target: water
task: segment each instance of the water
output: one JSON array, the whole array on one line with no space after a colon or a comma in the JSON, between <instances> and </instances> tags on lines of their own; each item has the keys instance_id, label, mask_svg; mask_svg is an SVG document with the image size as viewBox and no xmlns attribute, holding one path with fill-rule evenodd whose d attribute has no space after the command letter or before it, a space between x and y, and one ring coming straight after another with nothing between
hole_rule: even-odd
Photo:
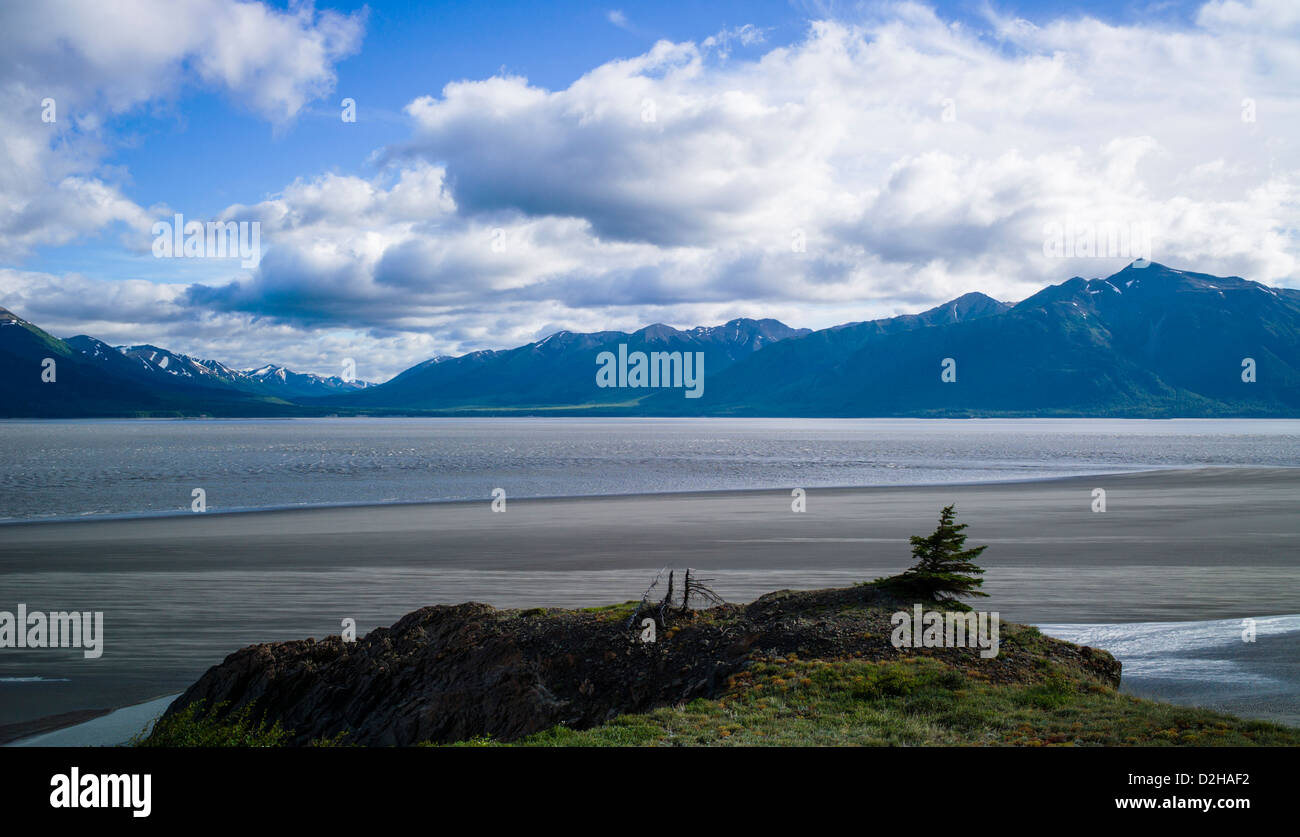
<instances>
[{"instance_id":1,"label":"water","mask_svg":"<svg viewBox=\"0 0 1300 837\"><path fill-rule=\"evenodd\" d=\"M30 747L110 747L123 745L138 734L146 736L155 721L178 695L170 695L115 710L104 716L87 722L14 741L5 746Z\"/></svg>"},{"instance_id":2,"label":"water","mask_svg":"<svg viewBox=\"0 0 1300 837\"><path fill-rule=\"evenodd\" d=\"M1167 623L1136 623L1099 625L1039 624L1044 634L1076 643L1107 649L1123 663L1122 690L1141 697L1154 697L1223 711L1247 717L1260 717L1300 726L1300 615ZM1247 634L1247 622L1254 631Z\"/></svg>"},{"instance_id":3,"label":"water","mask_svg":"<svg viewBox=\"0 0 1300 837\"><path fill-rule=\"evenodd\" d=\"M295 506L487 499L495 487L507 486L510 497L576 496L754 488L853 486L1002 481L1157 468L1215 465L1292 465L1300 463L1300 420L1032 420L602 419L493 418L482 419L109 420L0 422L0 521L189 512L194 488L203 488L209 512Z\"/></svg>"}]
</instances>

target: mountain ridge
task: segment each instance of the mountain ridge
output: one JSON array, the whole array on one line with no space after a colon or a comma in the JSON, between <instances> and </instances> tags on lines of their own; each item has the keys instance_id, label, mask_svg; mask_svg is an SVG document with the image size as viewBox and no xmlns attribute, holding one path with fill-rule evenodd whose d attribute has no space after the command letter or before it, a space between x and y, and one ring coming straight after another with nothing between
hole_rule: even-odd
<instances>
[{"instance_id":1,"label":"mountain ridge","mask_svg":"<svg viewBox=\"0 0 1300 837\"><path fill-rule=\"evenodd\" d=\"M26 380L9 373L14 390L34 400L25 407L9 405L4 415L218 414L223 415L427 415L864 416L1090 415L1103 416L1300 416L1300 291L1150 264L1132 264L1105 278L1073 277L1011 304L974 291L923 311L813 330L793 328L773 319L737 318L721 325L679 329L657 322L633 331L557 332L522 346L429 358L376 385L293 372L270 363L244 371L146 344L115 348L84 334L62 341L0 308L0 355L25 368ZM596 367L603 352L636 362L665 363L698 357L703 367L703 398L684 398L680 387L597 386ZM39 386L34 364L39 353L65 360L85 394L55 406ZM120 387L89 386L87 375L98 375Z\"/></svg>"}]
</instances>

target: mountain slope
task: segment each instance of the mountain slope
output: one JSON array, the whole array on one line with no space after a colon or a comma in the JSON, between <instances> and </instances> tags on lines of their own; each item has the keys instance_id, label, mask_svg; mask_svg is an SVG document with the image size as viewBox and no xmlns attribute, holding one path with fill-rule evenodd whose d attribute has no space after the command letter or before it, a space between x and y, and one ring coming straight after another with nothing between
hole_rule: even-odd
<instances>
[{"instance_id":1,"label":"mountain slope","mask_svg":"<svg viewBox=\"0 0 1300 837\"><path fill-rule=\"evenodd\" d=\"M611 331L584 334L562 331L525 346L503 351L482 351L455 358L436 358L410 368L390 381L361 392L313 400L304 403L361 408L440 409L457 408L505 408L586 405L608 405L637 401L653 391L648 389L600 388L595 385L596 357L603 351L617 352L620 344L626 344L628 352L704 352L706 376L717 373L739 360L784 340L809 333L807 329L794 329L774 320L737 319L717 327L698 327L683 332L658 323L629 334Z\"/></svg>"},{"instance_id":2,"label":"mountain slope","mask_svg":"<svg viewBox=\"0 0 1300 837\"><path fill-rule=\"evenodd\" d=\"M94 414L116 414L124 402L139 404L141 409L159 408L163 404L156 394L119 373L107 369L56 338L7 310L0 307L0 369L4 370L4 415L12 417L52 417ZM53 381L42 380L47 367L52 369ZM50 368L47 358L54 363Z\"/></svg>"},{"instance_id":3,"label":"mountain slope","mask_svg":"<svg viewBox=\"0 0 1300 837\"><path fill-rule=\"evenodd\" d=\"M831 327L769 347L760 355L745 359L723 374L710 377L700 404L682 404L680 394L658 392L644 402L650 410L671 413L691 411L712 414L765 414L768 407L781 404L787 415L815 415L828 404L837 404L836 393L849 381L857 376L849 360L866 347L913 330L981 320L1005 313L1011 306L980 293L970 293L921 313ZM822 407L812 408L809 397L820 403Z\"/></svg>"},{"instance_id":4,"label":"mountain slope","mask_svg":"<svg viewBox=\"0 0 1300 837\"><path fill-rule=\"evenodd\" d=\"M275 374L276 366L242 373L215 361L199 360L154 346L114 347L85 334L62 340L0 307L0 379L6 396L0 407L0 415L8 417L55 417L218 414L260 416L305 413L288 400L306 395L364 387L365 383L294 373ZM45 381L48 375L46 359L53 360L53 381Z\"/></svg>"},{"instance_id":5,"label":"mountain slope","mask_svg":"<svg viewBox=\"0 0 1300 837\"><path fill-rule=\"evenodd\" d=\"M191 394L195 389L237 393L281 399L289 399L366 388L369 384L363 381L346 382L337 377L324 377L307 373L298 373L276 365L267 365L256 369L243 371L234 369L214 360L199 359L148 344L133 346L114 347L92 337L80 334L65 341L71 347L120 374L135 379L152 388L173 389Z\"/></svg>"},{"instance_id":6,"label":"mountain slope","mask_svg":"<svg viewBox=\"0 0 1300 837\"><path fill-rule=\"evenodd\" d=\"M265 414L266 410L246 394L198 384L182 391L155 380L132 359L124 357L102 342L87 338L74 338L76 344L56 338L4 309L0 309L0 365L5 370L3 379L6 396L2 415L15 417L127 416L141 414L192 414L209 408L242 414ZM53 381L45 380L42 374L48 359L53 361Z\"/></svg>"},{"instance_id":7,"label":"mountain slope","mask_svg":"<svg viewBox=\"0 0 1300 837\"><path fill-rule=\"evenodd\" d=\"M1271 288L1245 280L1178 271L1153 263L1143 268L1131 266L1106 279L1071 278L1000 312L986 305L979 318L935 318L907 329L888 321L844 340L831 328L756 355L709 381L706 404L684 404L662 392L642 404L646 411L665 414L866 416L1007 414L1042 415L1293 415L1300 413L1300 292ZM1258 379L1251 384L1242 380L1243 358L1255 359ZM940 375L944 358L955 360L956 381L945 383Z\"/></svg>"}]
</instances>

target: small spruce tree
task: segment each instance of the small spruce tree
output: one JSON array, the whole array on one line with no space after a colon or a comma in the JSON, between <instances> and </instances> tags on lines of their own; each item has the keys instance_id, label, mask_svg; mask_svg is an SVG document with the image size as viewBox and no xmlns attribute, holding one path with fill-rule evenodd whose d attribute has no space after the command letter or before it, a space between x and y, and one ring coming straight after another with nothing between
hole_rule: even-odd
<instances>
[{"instance_id":1,"label":"small spruce tree","mask_svg":"<svg viewBox=\"0 0 1300 837\"><path fill-rule=\"evenodd\" d=\"M988 546L965 548L967 524L955 524L954 506L950 504L942 509L938 528L930 536L911 536L912 553L917 563L897 578L899 585L936 601L952 605L959 604L958 596L985 597L989 595L977 589L983 585L982 568L973 562Z\"/></svg>"}]
</instances>

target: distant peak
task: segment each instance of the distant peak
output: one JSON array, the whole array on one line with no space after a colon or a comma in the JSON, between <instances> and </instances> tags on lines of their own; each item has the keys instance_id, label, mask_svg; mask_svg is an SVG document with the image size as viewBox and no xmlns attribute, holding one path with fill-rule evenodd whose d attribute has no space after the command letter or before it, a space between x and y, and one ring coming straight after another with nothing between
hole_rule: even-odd
<instances>
[{"instance_id":1,"label":"distant peak","mask_svg":"<svg viewBox=\"0 0 1300 837\"><path fill-rule=\"evenodd\" d=\"M988 295L978 291L974 291L961 295L945 304L953 306L964 304L977 303L987 303L1002 304L999 301Z\"/></svg>"},{"instance_id":2,"label":"distant peak","mask_svg":"<svg viewBox=\"0 0 1300 837\"><path fill-rule=\"evenodd\" d=\"M678 330L662 323L654 323L645 327L634 333L637 336L646 341L668 341L680 333Z\"/></svg>"},{"instance_id":3,"label":"distant peak","mask_svg":"<svg viewBox=\"0 0 1300 837\"><path fill-rule=\"evenodd\" d=\"M929 310L920 315L924 317L938 315L949 317L954 321L981 317L999 313L1010 308L1010 304L999 301L981 292L969 292Z\"/></svg>"},{"instance_id":4,"label":"distant peak","mask_svg":"<svg viewBox=\"0 0 1300 837\"><path fill-rule=\"evenodd\" d=\"M1137 259L1126 266L1118 272L1107 278L1123 275L1140 275L1144 274L1151 275L1178 275L1184 272L1156 262L1143 259Z\"/></svg>"}]
</instances>

